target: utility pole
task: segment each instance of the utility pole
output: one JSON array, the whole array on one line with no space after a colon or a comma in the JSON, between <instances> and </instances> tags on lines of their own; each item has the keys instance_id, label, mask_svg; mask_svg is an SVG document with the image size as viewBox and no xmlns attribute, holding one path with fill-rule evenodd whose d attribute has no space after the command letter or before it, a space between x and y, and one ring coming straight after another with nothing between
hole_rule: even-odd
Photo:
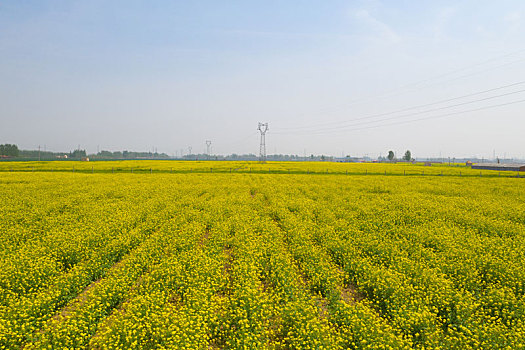
<instances>
[{"instance_id":1,"label":"utility pole","mask_svg":"<svg viewBox=\"0 0 525 350\"><path fill-rule=\"evenodd\" d=\"M188 154L191 155L192 153L192 148L190 145L188 148Z\"/></svg>"},{"instance_id":2,"label":"utility pole","mask_svg":"<svg viewBox=\"0 0 525 350\"><path fill-rule=\"evenodd\" d=\"M206 140L207 152L208 160L211 154L211 146L212 142L210 140Z\"/></svg>"},{"instance_id":3,"label":"utility pole","mask_svg":"<svg viewBox=\"0 0 525 350\"><path fill-rule=\"evenodd\" d=\"M259 122L258 125L258 131L260 131L260 136L261 134L260 141L260 156L259 154L260 162L264 163L266 160L266 152L265 135L268 130L268 123L263 123Z\"/></svg>"},{"instance_id":4,"label":"utility pole","mask_svg":"<svg viewBox=\"0 0 525 350\"><path fill-rule=\"evenodd\" d=\"M39 162L41 159L40 148L41 150L40 144L38 147L38 158Z\"/></svg>"}]
</instances>

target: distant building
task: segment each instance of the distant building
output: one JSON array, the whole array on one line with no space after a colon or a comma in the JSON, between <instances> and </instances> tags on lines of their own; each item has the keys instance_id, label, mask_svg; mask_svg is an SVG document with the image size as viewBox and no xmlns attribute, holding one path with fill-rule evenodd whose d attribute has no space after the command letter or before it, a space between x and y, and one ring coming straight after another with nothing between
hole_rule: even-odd
<instances>
[{"instance_id":1,"label":"distant building","mask_svg":"<svg viewBox=\"0 0 525 350\"><path fill-rule=\"evenodd\" d=\"M481 164L474 164L470 167L473 169L482 170L508 171L516 171L525 172L525 164L509 164L487 163L483 163Z\"/></svg>"},{"instance_id":2,"label":"distant building","mask_svg":"<svg viewBox=\"0 0 525 350\"><path fill-rule=\"evenodd\" d=\"M356 157L352 157L346 156L348 157L337 157L333 158L333 161L336 162L353 162L351 163L359 162L363 162L367 161L363 158Z\"/></svg>"},{"instance_id":3,"label":"distant building","mask_svg":"<svg viewBox=\"0 0 525 350\"><path fill-rule=\"evenodd\" d=\"M468 166L472 166L473 165L472 161L468 160L469 161L466 161L465 165Z\"/></svg>"},{"instance_id":4,"label":"distant building","mask_svg":"<svg viewBox=\"0 0 525 350\"><path fill-rule=\"evenodd\" d=\"M90 161L89 157L83 157L82 156L81 161L85 161L89 162Z\"/></svg>"}]
</instances>

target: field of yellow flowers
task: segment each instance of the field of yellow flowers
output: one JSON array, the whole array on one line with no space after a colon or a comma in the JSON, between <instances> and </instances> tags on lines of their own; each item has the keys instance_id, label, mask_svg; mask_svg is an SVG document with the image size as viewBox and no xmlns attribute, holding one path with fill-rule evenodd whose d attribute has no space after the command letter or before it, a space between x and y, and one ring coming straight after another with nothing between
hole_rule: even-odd
<instances>
[{"instance_id":1,"label":"field of yellow flowers","mask_svg":"<svg viewBox=\"0 0 525 350\"><path fill-rule=\"evenodd\" d=\"M82 162L0 163L0 349L172 349L525 349L525 179L474 171L459 167L427 167L411 165L296 163L188 162Z\"/></svg>"}]
</instances>

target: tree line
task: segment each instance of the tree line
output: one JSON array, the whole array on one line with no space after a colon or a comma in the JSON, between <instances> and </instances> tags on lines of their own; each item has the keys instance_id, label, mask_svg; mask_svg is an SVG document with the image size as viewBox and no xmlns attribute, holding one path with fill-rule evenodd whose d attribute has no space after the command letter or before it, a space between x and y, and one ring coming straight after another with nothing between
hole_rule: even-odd
<instances>
[{"instance_id":1,"label":"tree line","mask_svg":"<svg viewBox=\"0 0 525 350\"><path fill-rule=\"evenodd\" d=\"M410 150L407 150L402 158L402 160L407 161L411 161L413 160L412 155ZM388 153L387 159L390 161L396 160L395 159L395 154L391 149Z\"/></svg>"},{"instance_id":2,"label":"tree line","mask_svg":"<svg viewBox=\"0 0 525 350\"><path fill-rule=\"evenodd\" d=\"M13 144L1 144L0 147L0 156L17 157L18 157L20 152L17 145Z\"/></svg>"},{"instance_id":3,"label":"tree line","mask_svg":"<svg viewBox=\"0 0 525 350\"><path fill-rule=\"evenodd\" d=\"M46 159L65 158L78 159L87 157L87 151L79 149L67 153L63 152L54 152L35 150L19 150L18 146L14 144L0 144L0 156L13 157ZM142 158L155 159L170 159L169 155L164 153L150 152L116 151L114 152L102 150L96 154L89 154L94 159L138 159ZM259 158L254 154L240 155L234 154L227 156L213 156L202 154L189 154L182 157L186 159L206 159L237 160L241 159L256 160ZM298 160L325 161L332 161L334 157L322 156L316 156L312 155L308 157L303 157L296 155L268 155L267 160ZM407 150L401 159L405 161L413 161L411 150ZM396 160L394 151L390 150L386 158L390 161ZM347 159L351 159L348 155Z\"/></svg>"}]
</instances>

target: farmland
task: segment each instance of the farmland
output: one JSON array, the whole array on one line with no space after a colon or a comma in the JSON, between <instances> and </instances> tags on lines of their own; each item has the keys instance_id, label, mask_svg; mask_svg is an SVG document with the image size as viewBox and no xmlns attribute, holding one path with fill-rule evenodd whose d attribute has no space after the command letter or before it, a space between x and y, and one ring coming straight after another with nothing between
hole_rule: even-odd
<instances>
[{"instance_id":1,"label":"farmland","mask_svg":"<svg viewBox=\"0 0 525 350\"><path fill-rule=\"evenodd\" d=\"M404 163L397 164L379 163L288 162L271 162L263 163L244 161L187 161L157 160L153 161L137 160L124 160L122 161L105 161L93 162L71 161L60 161L50 162L44 161L8 162L0 162L0 172L59 172L96 173L243 173L264 174L262 173L288 174L330 175L334 174L357 175L433 176L500 177L514 177L525 176L512 171L474 170L461 164L454 164L450 166L446 164L435 164L431 166L425 166L421 163L414 164Z\"/></svg>"},{"instance_id":2,"label":"farmland","mask_svg":"<svg viewBox=\"0 0 525 350\"><path fill-rule=\"evenodd\" d=\"M374 164L131 161L126 162L2 162L0 171L0 348L52 349L73 348L119 349L138 348L247 349L525 349L525 181L512 173L481 172L462 167Z\"/></svg>"}]
</instances>

